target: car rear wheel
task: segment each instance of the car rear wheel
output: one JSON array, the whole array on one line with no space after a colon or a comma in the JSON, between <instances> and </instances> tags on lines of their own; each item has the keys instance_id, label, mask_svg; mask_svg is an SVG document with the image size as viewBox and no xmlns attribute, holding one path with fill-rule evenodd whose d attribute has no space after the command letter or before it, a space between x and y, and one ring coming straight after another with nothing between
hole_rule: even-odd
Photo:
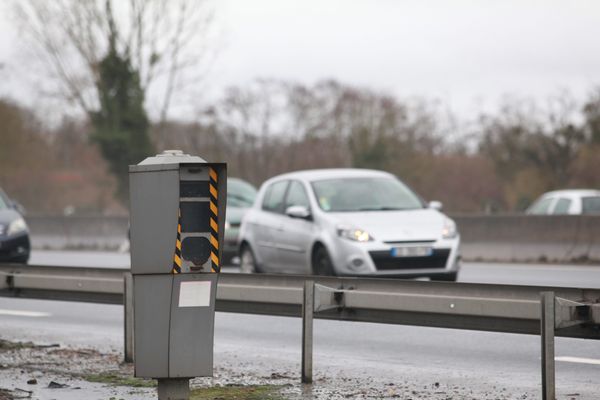
<instances>
[{"instance_id":1,"label":"car rear wheel","mask_svg":"<svg viewBox=\"0 0 600 400\"><path fill-rule=\"evenodd\" d=\"M314 275L329 276L334 276L335 274L332 263L327 250L324 246L320 245L314 250L313 256L312 267Z\"/></svg>"},{"instance_id":2,"label":"car rear wheel","mask_svg":"<svg viewBox=\"0 0 600 400\"><path fill-rule=\"evenodd\" d=\"M244 245L241 250L240 255L240 269L241 273L255 273L260 272L257 266L256 260L254 255L249 245Z\"/></svg>"}]
</instances>

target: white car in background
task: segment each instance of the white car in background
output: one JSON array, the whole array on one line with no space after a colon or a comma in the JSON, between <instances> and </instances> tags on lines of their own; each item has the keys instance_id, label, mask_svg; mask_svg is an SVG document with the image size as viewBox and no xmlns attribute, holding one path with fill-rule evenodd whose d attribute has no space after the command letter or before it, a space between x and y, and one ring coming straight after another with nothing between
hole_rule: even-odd
<instances>
[{"instance_id":1,"label":"white car in background","mask_svg":"<svg viewBox=\"0 0 600 400\"><path fill-rule=\"evenodd\" d=\"M560 190L545 193L526 210L526 214L535 215L581 215L600 214L600 191L588 189L576 189L571 190Z\"/></svg>"},{"instance_id":2,"label":"white car in background","mask_svg":"<svg viewBox=\"0 0 600 400\"><path fill-rule=\"evenodd\" d=\"M239 241L242 273L259 272L351 276L397 277L428 277L441 280L456 280L460 265L459 236L454 222L438 210L442 205L437 202L426 204L410 189L393 175L380 171L356 169L326 169L295 172L277 176L265 182L261 187L253 207L248 210L242 222Z\"/></svg>"}]
</instances>

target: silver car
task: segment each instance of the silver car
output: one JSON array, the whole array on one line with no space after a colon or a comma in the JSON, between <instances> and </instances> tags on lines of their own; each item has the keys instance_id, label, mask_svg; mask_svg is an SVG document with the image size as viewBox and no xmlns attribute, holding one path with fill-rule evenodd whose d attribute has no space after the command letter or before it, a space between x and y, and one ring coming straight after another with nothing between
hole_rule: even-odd
<instances>
[{"instance_id":1,"label":"silver car","mask_svg":"<svg viewBox=\"0 0 600 400\"><path fill-rule=\"evenodd\" d=\"M258 272L353 276L398 277L428 277L441 280L456 280L460 265L459 236L454 222L439 211L441 204L437 202L426 204L409 188L394 176L386 172L357 169L325 169L295 172L274 177L262 185L253 206L246 214L242 222L239 241L242 272Z\"/></svg>"}]
</instances>

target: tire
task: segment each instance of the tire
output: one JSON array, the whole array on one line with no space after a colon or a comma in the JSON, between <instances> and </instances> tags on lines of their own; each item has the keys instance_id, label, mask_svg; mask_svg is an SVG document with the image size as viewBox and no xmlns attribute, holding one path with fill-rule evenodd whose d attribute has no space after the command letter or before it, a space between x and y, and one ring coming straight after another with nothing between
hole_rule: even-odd
<instances>
[{"instance_id":1,"label":"tire","mask_svg":"<svg viewBox=\"0 0 600 400\"><path fill-rule=\"evenodd\" d=\"M327 276L335 276L334 268L327 250L324 246L320 245L314 250L312 261L312 269L314 275Z\"/></svg>"},{"instance_id":2,"label":"tire","mask_svg":"<svg viewBox=\"0 0 600 400\"><path fill-rule=\"evenodd\" d=\"M432 276L431 279L433 281L439 281L456 282L457 280L458 273L456 272L452 272L452 273L436 275Z\"/></svg>"},{"instance_id":3,"label":"tire","mask_svg":"<svg viewBox=\"0 0 600 400\"><path fill-rule=\"evenodd\" d=\"M240 273L256 273L260 272L256 262L256 259L254 255L252 250L249 245L245 244L242 248L240 252Z\"/></svg>"}]
</instances>

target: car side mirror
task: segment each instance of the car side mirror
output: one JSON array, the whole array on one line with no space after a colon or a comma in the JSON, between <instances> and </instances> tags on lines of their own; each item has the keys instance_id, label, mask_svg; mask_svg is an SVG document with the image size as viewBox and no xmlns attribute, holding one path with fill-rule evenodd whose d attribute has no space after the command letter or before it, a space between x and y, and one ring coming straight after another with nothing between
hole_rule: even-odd
<instances>
[{"instance_id":1,"label":"car side mirror","mask_svg":"<svg viewBox=\"0 0 600 400\"><path fill-rule=\"evenodd\" d=\"M305 219L309 219L311 218L311 214L307 207L299 205L295 205L297 206L291 206L286 209L285 214L292 218Z\"/></svg>"},{"instance_id":2,"label":"car side mirror","mask_svg":"<svg viewBox=\"0 0 600 400\"><path fill-rule=\"evenodd\" d=\"M443 207L443 204L439 201L430 201L428 204L428 208L436 210L441 211Z\"/></svg>"}]
</instances>

